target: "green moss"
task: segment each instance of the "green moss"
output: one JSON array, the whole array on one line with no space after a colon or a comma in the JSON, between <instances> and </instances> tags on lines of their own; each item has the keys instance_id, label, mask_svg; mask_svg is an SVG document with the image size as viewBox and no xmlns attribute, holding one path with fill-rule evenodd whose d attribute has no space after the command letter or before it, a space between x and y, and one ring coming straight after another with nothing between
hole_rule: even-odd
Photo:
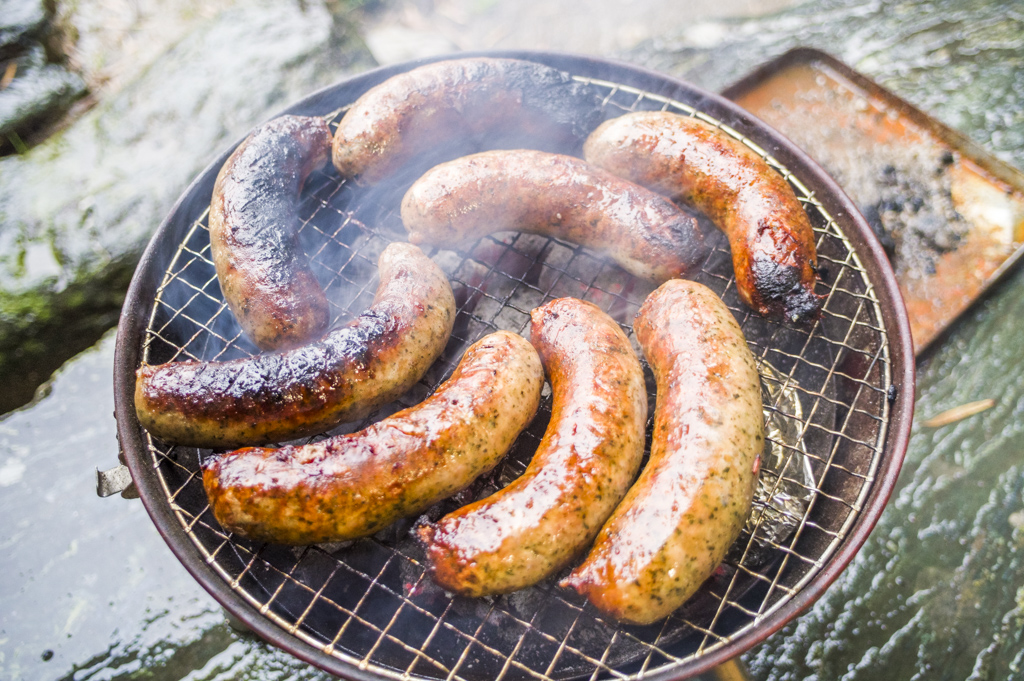
<instances>
[{"instance_id":1,"label":"green moss","mask_svg":"<svg viewBox=\"0 0 1024 681\"><path fill-rule=\"evenodd\" d=\"M134 269L135 256L126 256L119 261L109 263L98 272L85 272L60 290L54 282L47 282L25 291L13 292L0 290L0 385L4 386L0 394L0 413L5 413L31 401L37 390L66 360L92 345L109 329L116 325L127 287Z\"/></svg>"}]
</instances>

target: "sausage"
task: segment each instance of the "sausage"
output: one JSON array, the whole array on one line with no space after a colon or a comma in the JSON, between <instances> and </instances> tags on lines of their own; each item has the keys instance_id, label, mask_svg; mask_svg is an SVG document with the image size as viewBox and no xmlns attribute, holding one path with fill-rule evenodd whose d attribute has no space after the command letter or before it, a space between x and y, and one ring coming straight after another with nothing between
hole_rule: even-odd
<instances>
[{"instance_id":1,"label":"sausage","mask_svg":"<svg viewBox=\"0 0 1024 681\"><path fill-rule=\"evenodd\" d=\"M432 63L395 76L366 92L355 102L340 122L333 140L332 161L342 177L355 179L359 184L374 184L410 166L417 169L415 176L439 162L484 149L528 147L555 151L578 150L583 138L600 122L600 100L593 87L571 79L570 75L538 63L514 59L466 58Z\"/></svg>"},{"instance_id":2,"label":"sausage","mask_svg":"<svg viewBox=\"0 0 1024 681\"><path fill-rule=\"evenodd\" d=\"M471 597L503 593L533 584L561 569L590 544L598 530L628 489L642 461L647 407L645 384L640 363L624 333L612 319L592 303L562 297L532 311L531 342L537 348L552 385L553 404L550 423L526 472L503 490L445 516L435 526L424 525L417 529L436 581L446 589Z\"/></svg>"},{"instance_id":3,"label":"sausage","mask_svg":"<svg viewBox=\"0 0 1024 681\"><path fill-rule=\"evenodd\" d=\"M737 287L741 300L764 316L782 316L791 321L815 319L825 298L813 292L817 281L815 239L809 219L787 181L750 148L702 120L667 112L636 112L609 120L592 133L584 144L585 159L613 173L673 198L685 200L707 215L729 238Z\"/></svg>"},{"instance_id":4,"label":"sausage","mask_svg":"<svg viewBox=\"0 0 1024 681\"><path fill-rule=\"evenodd\" d=\"M281 441L322 432L339 423L358 419L406 392L426 371L443 350L449 338L456 313L453 292L445 274L416 247L405 243L393 243L385 249L378 260L380 282L372 305L348 325L334 330L319 341L295 349L223 362L176 361L158 366L144 365L137 372L135 407L140 423L155 436L173 443L201 447L222 448Z\"/></svg>"},{"instance_id":5,"label":"sausage","mask_svg":"<svg viewBox=\"0 0 1024 681\"><path fill-rule=\"evenodd\" d=\"M303 446L288 446L280 449L248 448L210 459L203 468L203 482L215 517L225 529L259 540L294 545L353 539L373 534L398 519L420 511L469 485L475 478L493 468L532 419L538 407L544 374L537 353L525 339L506 331L488 335L470 347L451 377L421 404L399 412L359 432Z\"/></svg>"},{"instance_id":6,"label":"sausage","mask_svg":"<svg viewBox=\"0 0 1024 681\"><path fill-rule=\"evenodd\" d=\"M296 203L302 187L310 173L324 165L329 155L331 136L329 127L323 119L297 116L282 116L258 128L232 153L219 172L214 186L209 216L211 253L224 298L248 337L262 350L279 350L298 346L323 335L330 321L328 301L310 266L299 241Z\"/></svg>"},{"instance_id":7,"label":"sausage","mask_svg":"<svg viewBox=\"0 0 1024 681\"><path fill-rule=\"evenodd\" d=\"M411 242L454 247L496 231L513 230L542 234L566 239L609 255L628 272L645 279L660 282L692 270L706 254L696 221L662 196L614 176L573 157L530 150L498 150L459 158L431 169L411 186L401 204L401 215Z\"/></svg>"},{"instance_id":8,"label":"sausage","mask_svg":"<svg viewBox=\"0 0 1024 681\"><path fill-rule=\"evenodd\" d=\"M764 439L759 378L752 355L732 314L714 293L700 284L677 279L663 284L643 302L633 329L658 383L650 459L639 477L600 532L587 558L561 583L586 596L600 611L628 623L647 624L663 618L683 604L716 568L741 529L750 511Z\"/></svg>"}]
</instances>

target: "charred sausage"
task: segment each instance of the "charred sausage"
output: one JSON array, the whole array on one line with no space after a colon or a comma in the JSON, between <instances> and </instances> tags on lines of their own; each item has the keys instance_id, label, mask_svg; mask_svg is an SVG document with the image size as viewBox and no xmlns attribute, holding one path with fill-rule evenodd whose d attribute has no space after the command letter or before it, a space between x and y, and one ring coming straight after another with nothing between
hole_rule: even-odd
<instances>
[{"instance_id":1,"label":"charred sausage","mask_svg":"<svg viewBox=\"0 0 1024 681\"><path fill-rule=\"evenodd\" d=\"M453 292L445 274L414 245L394 242L379 257L380 282L372 306L346 326L334 330L319 341L288 351L222 362L182 361L155 366L145 365L138 370L135 397L136 411L141 424L157 437L177 444L221 448L280 441L321 432L339 423L358 419L403 394L422 376L446 346L456 314Z\"/></svg>"},{"instance_id":2,"label":"charred sausage","mask_svg":"<svg viewBox=\"0 0 1024 681\"><path fill-rule=\"evenodd\" d=\"M538 350L553 388L551 421L526 472L501 491L447 515L435 525L423 525L418 530L435 580L446 589L471 597L502 593L529 586L556 572L589 545L636 475L643 453L647 404L643 374L638 358L618 325L596 306L570 297L552 301L532 311L531 341Z\"/></svg>"},{"instance_id":3,"label":"charred sausage","mask_svg":"<svg viewBox=\"0 0 1024 681\"><path fill-rule=\"evenodd\" d=\"M401 215L411 242L454 247L496 231L515 230L560 237L607 254L626 270L639 277L658 282L678 276L694 267L705 254L696 221L662 196L599 169L573 157L530 150L501 150L478 153L442 164L428 171L410 187L402 202Z\"/></svg>"},{"instance_id":4,"label":"charred sausage","mask_svg":"<svg viewBox=\"0 0 1024 681\"><path fill-rule=\"evenodd\" d=\"M719 298L703 285L675 279L662 285L642 304L633 329L657 380L657 400L650 458L641 475L599 533L587 558L562 582L586 596L601 611L625 622L646 624L664 617L683 604L715 569L738 534L750 510L764 438L759 379L755 364L738 324Z\"/></svg>"},{"instance_id":5,"label":"charred sausage","mask_svg":"<svg viewBox=\"0 0 1024 681\"><path fill-rule=\"evenodd\" d=\"M738 292L744 302L759 313L768 316L781 315L791 321L815 318L824 298L813 291L817 279L815 238L807 215L787 181L750 148L702 120L667 112L636 112L607 121L590 135L584 145L585 159L613 173L673 198L685 200L706 214L729 238Z\"/></svg>"},{"instance_id":6,"label":"charred sausage","mask_svg":"<svg viewBox=\"0 0 1024 681\"><path fill-rule=\"evenodd\" d=\"M392 77L359 97L340 122L333 141L333 163L343 177L355 179L359 184L374 184L410 166L418 170L413 178L436 163L483 149L528 147L553 151L577 151L582 140L600 121L599 99L591 86L572 80L568 74L535 62L512 59L468 58L432 63Z\"/></svg>"},{"instance_id":7,"label":"charred sausage","mask_svg":"<svg viewBox=\"0 0 1024 681\"><path fill-rule=\"evenodd\" d=\"M295 347L323 335L330 321L328 301L309 264L298 238L296 204L301 188L312 171L324 165L330 153L331 131L323 119L297 116L282 116L258 128L234 151L222 167L215 182L209 216L209 227L212 257L225 300L249 338L262 350L277 350Z\"/></svg>"},{"instance_id":8,"label":"charred sausage","mask_svg":"<svg viewBox=\"0 0 1024 681\"><path fill-rule=\"evenodd\" d=\"M258 540L295 545L352 539L373 534L401 517L413 514L469 485L475 478L493 468L537 412L544 373L535 350L521 336L501 331L487 336L470 347L452 376L421 404L399 412L361 431L302 446L290 446L279 449L246 448L209 460L203 471L203 481L215 516L224 528Z\"/></svg>"}]
</instances>

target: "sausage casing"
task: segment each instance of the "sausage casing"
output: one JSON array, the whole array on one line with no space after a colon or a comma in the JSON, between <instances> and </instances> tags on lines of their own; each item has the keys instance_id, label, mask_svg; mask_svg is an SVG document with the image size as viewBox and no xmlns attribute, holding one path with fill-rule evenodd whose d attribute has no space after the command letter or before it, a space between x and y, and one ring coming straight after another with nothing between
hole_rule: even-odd
<instances>
[{"instance_id":1,"label":"sausage casing","mask_svg":"<svg viewBox=\"0 0 1024 681\"><path fill-rule=\"evenodd\" d=\"M469 485L475 478L493 468L532 419L538 407L544 374L535 350L521 336L501 331L487 336L470 347L451 377L421 404L396 413L359 432L303 446L290 446L279 449L248 448L210 459L203 469L203 480L214 515L224 528L258 540L295 545L352 539L372 534L402 517L414 514Z\"/></svg>"},{"instance_id":2,"label":"sausage casing","mask_svg":"<svg viewBox=\"0 0 1024 681\"><path fill-rule=\"evenodd\" d=\"M512 591L535 583L557 571L585 549L631 484L643 455L647 402L642 368L628 340L615 321L591 303L563 297L532 311L531 341L538 350L552 386L551 421L526 472L505 488L494 494L443 517L436 525L423 525L418 530L435 580L446 589L473 597Z\"/></svg>"},{"instance_id":3,"label":"sausage casing","mask_svg":"<svg viewBox=\"0 0 1024 681\"><path fill-rule=\"evenodd\" d=\"M298 238L296 203L302 187L309 174L327 161L330 152L331 132L324 119L298 116L281 116L258 128L231 155L222 167L215 182L209 216L211 254L225 299L247 336L262 350L279 350L294 347L322 336L330 321L328 301L309 264Z\"/></svg>"},{"instance_id":4,"label":"sausage casing","mask_svg":"<svg viewBox=\"0 0 1024 681\"><path fill-rule=\"evenodd\" d=\"M555 151L578 149L582 139L600 122L599 99L592 88L551 67L525 60L490 58L467 58L432 63L392 77L364 94L352 106L340 122L333 141L332 161L342 176L371 185L404 169L419 168L417 174L439 162L484 149L525 147Z\"/></svg>"},{"instance_id":5,"label":"sausage casing","mask_svg":"<svg viewBox=\"0 0 1024 681\"><path fill-rule=\"evenodd\" d=\"M738 324L720 299L703 285L677 279L663 284L642 304L633 329L657 380L657 400L650 458L640 476L600 532L587 558L561 583L583 593L601 611L625 622L645 624L661 619L682 605L717 567L749 515L764 438L760 385L756 366Z\"/></svg>"},{"instance_id":6,"label":"sausage casing","mask_svg":"<svg viewBox=\"0 0 1024 681\"><path fill-rule=\"evenodd\" d=\"M137 372L135 406L140 423L155 436L175 444L222 448L281 441L322 432L341 422L356 420L405 393L425 372L445 348L455 317L455 299L446 275L416 247L406 243L392 243L379 257L380 282L372 305L348 325L336 329L317 342L283 352L221 362L186 361L142 366Z\"/></svg>"},{"instance_id":7,"label":"sausage casing","mask_svg":"<svg viewBox=\"0 0 1024 681\"><path fill-rule=\"evenodd\" d=\"M787 181L750 148L700 119L667 112L635 112L607 121L592 133L584 144L585 159L615 174L676 199L683 199L707 215L729 238L738 293L746 304L766 316L782 315L791 321L815 318L824 298L813 291L817 280L815 237L808 217Z\"/></svg>"},{"instance_id":8,"label":"sausage casing","mask_svg":"<svg viewBox=\"0 0 1024 681\"><path fill-rule=\"evenodd\" d=\"M499 230L518 230L563 238L605 253L633 275L658 282L680 275L694 267L705 254L696 221L660 195L572 157L531 150L499 150L470 155L434 167L412 185L402 201L401 214L411 242L454 247Z\"/></svg>"}]
</instances>

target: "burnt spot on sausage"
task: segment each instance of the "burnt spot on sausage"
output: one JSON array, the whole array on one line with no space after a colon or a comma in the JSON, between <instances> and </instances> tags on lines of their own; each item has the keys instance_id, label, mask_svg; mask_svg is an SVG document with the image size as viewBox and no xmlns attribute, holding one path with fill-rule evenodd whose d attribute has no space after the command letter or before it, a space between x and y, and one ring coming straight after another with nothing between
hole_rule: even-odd
<instances>
[{"instance_id":1,"label":"burnt spot on sausage","mask_svg":"<svg viewBox=\"0 0 1024 681\"><path fill-rule=\"evenodd\" d=\"M299 241L296 203L303 184L310 173L325 163L329 154L331 135L326 122L318 117L282 116L260 127L241 144L224 164L216 179L211 204L209 222L211 253L225 299L246 333L263 350L286 349L318 337L325 331L329 322L329 309L326 297L310 267Z\"/></svg>"},{"instance_id":2,"label":"burnt spot on sausage","mask_svg":"<svg viewBox=\"0 0 1024 681\"><path fill-rule=\"evenodd\" d=\"M783 316L790 322L804 322L811 321L819 316L824 296L814 293L813 286L809 287L804 277L802 268L783 262L761 251L756 250L751 253L750 264L750 274L755 283L756 296L753 304L765 316Z\"/></svg>"},{"instance_id":3,"label":"burnt spot on sausage","mask_svg":"<svg viewBox=\"0 0 1024 681\"><path fill-rule=\"evenodd\" d=\"M580 141L601 122L600 98L596 89L589 85L572 79L569 74L535 62L507 60L499 66L508 89L521 92L524 111L530 113L518 138L540 138L545 146L561 147L569 140Z\"/></svg>"},{"instance_id":4,"label":"burnt spot on sausage","mask_svg":"<svg viewBox=\"0 0 1024 681\"><path fill-rule=\"evenodd\" d=\"M391 244L381 256L381 282L374 305L350 323L316 342L288 351L223 362L180 362L139 368L136 389L136 410L141 423L154 435L175 443L202 446L233 446L285 440L324 431L343 421L357 419L404 393L426 371L446 345L454 318L454 298L444 273L417 248L408 244Z\"/></svg>"},{"instance_id":5,"label":"burnt spot on sausage","mask_svg":"<svg viewBox=\"0 0 1024 681\"><path fill-rule=\"evenodd\" d=\"M466 58L432 63L390 78L358 99L340 122L333 141L333 163L343 177L356 179L360 184L373 184L417 169L415 176L437 163L482 150L508 148L530 148L576 154L584 138L601 120L600 97L592 86L572 80L568 74L544 65L516 59Z\"/></svg>"},{"instance_id":6,"label":"burnt spot on sausage","mask_svg":"<svg viewBox=\"0 0 1024 681\"><path fill-rule=\"evenodd\" d=\"M233 419L252 414L264 419L297 418L302 412L313 413L326 403L344 400L346 383L354 377L366 372L373 357L396 342L394 325L380 319L363 315L352 325L334 331L321 341L288 353L261 354L251 358L218 363L181 362L161 367L146 367L140 376L150 376L148 401L152 406L175 410L184 417L200 417L208 419Z\"/></svg>"}]
</instances>

